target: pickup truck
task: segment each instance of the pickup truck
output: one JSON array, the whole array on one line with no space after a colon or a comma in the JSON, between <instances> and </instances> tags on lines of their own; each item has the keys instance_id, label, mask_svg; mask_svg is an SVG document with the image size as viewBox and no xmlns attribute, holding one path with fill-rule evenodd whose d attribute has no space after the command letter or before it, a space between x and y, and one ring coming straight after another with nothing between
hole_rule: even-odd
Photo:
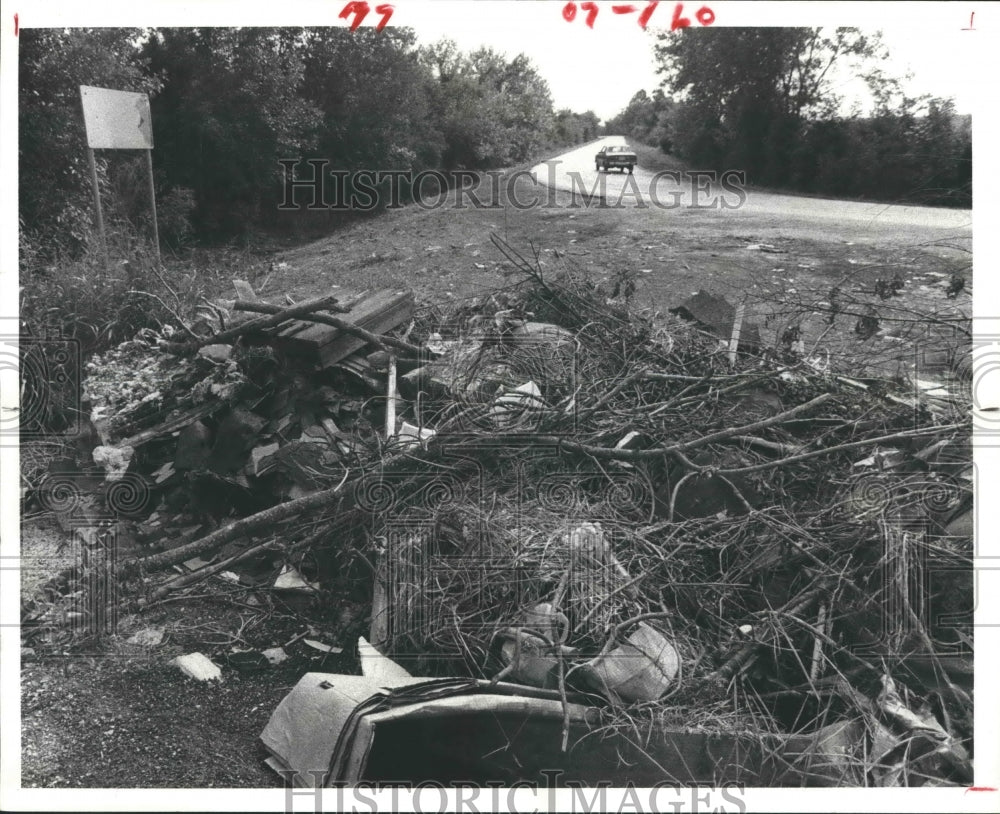
<instances>
[{"instance_id":1,"label":"pickup truck","mask_svg":"<svg viewBox=\"0 0 1000 814\"><path fill-rule=\"evenodd\" d=\"M637 162L637 155L624 145L611 145L603 147L595 156L595 170L600 171L606 171L612 167L617 167L621 172L627 168L630 175Z\"/></svg>"}]
</instances>

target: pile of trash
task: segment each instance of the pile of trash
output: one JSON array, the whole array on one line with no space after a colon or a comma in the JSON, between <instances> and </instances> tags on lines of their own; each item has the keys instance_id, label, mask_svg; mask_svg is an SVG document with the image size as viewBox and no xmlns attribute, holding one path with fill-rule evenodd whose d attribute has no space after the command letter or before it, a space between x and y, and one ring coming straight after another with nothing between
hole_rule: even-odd
<instances>
[{"instance_id":1,"label":"pile of trash","mask_svg":"<svg viewBox=\"0 0 1000 814\"><path fill-rule=\"evenodd\" d=\"M609 781L710 780L788 785L944 785L972 783L972 464L968 405L917 400L899 382L817 368L802 358L772 352L744 313L704 291L663 315L637 314L589 280L543 277L540 268L498 240L521 282L453 309L417 308L407 292L361 292L278 306L244 298L211 306L204 325L170 337L145 337L96 362L87 384L95 414L91 468L101 474L97 503L131 531L135 554L118 564L126 595L146 606L267 551L281 555L281 577L312 591L347 577L364 583L372 613L364 653L384 670L366 678L307 674L279 709L264 737L277 767L304 772L340 761L336 779L371 779L399 759L346 741L348 729L369 746L379 714L401 732L422 731L406 710L444 732L472 721L537 721L521 759L499 749L485 728L465 746L463 775L516 780L532 766L600 766ZM126 368L155 371L144 394L113 384ZM130 481L143 497L115 510L114 487ZM326 706L335 722L317 735L306 713ZM434 779L429 746L415 779ZM245 309L267 316L233 321ZM431 702L451 711L432 716Z\"/></svg>"}]
</instances>

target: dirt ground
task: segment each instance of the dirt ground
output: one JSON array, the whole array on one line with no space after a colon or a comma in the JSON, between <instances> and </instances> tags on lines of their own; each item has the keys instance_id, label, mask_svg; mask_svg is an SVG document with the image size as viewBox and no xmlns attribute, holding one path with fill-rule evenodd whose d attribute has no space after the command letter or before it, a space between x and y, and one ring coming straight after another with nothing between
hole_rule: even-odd
<instances>
[{"instance_id":1,"label":"dirt ground","mask_svg":"<svg viewBox=\"0 0 1000 814\"><path fill-rule=\"evenodd\" d=\"M970 235L915 228L882 229L857 221L822 224L768 208L753 215L688 209L587 208L567 193L558 193L556 208L530 210L410 206L351 226L317 242L287 250L244 270L261 297L278 303L286 293L296 299L326 293L331 286L367 287L410 286L421 304L440 307L514 283L509 266L489 239L494 232L526 256L535 251L544 274L566 270L595 280L634 279L633 307L661 313L701 288L738 300L749 294L751 310L764 321L766 290L772 313L803 312L809 341L820 357L825 348L859 348L851 330L855 319L844 317L832 332L810 307L837 282L860 290L899 271L907 289L893 304L972 314L969 292L948 300L944 290L953 272L965 273L971 286ZM91 653L56 647L25 653L22 659L22 780L25 787L251 787L280 785L280 779L264 766L258 737L276 704L306 671L357 672L354 645L366 625L364 613L343 596L324 595L306 610L319 632L345 649L341 656L321 656L300 642L289 647L290 659L278 667L245 673L224 665L222 683L195 684L166 663L176 655L197 650L217 659L234 646L262 648L284 644L306 629L303 620L262 591L234 586L217 578L195 597L165 601L120 621L118 634ZM61 531L43 517L25 527L23 555L43 558L32 573L36 578L61 567ZM914 353L888 321L881 334L868 340L867 351L899 361ZM164 642L148 649L126 643L131 634L149 626L165 630ZM764 337L777 335L783 326L780 315L765 325ZM523 177L516 182L526 190L531 181ZM780 294L786 302L779 308L772 301Z\"/></svg>"},{"instance_id":2,"label":"dirt ground","mask_svg":"<svg viewBox=\"0 0 1000 814\"><path fill-rule=\"evenodd\" d=\"M915 314L935 314L942 319L971 315L971 230L960 211L926 210L943 217L922 219L919 208L865 204L793 197L749 190L747 206L739 210L617 206L614 194L602 203L559 190L553 198L555 205L532 209L440 206L423 210L413 205L279 255L274 273L263 272L253 280L264 298L289 292L295 297L316 296L335 284L350 288L409 285L422 303L441 308L458 299L481 296L513 282L511 268L491 242L490 234L498 235L527 257L536 252L542 274L572 273L598 283L624 278L634 280L633 309L661 314L701 288L747 305L749 317L765 323L765 340L774 341L789 324L801 323L807 347L843 356L843 368L854 370L858 359L912 359L914 351L899 341L924 336ZM875 281L897 277L905 284L900 296L880 305L881 329L868 343L834 341L849 339L861 307L848 308L831 331L826 318L830 287L839 286L844 303L872 300ZM522 201L544 196L524 173L514 181L513 196ZM952 300L945 293L952 274L963 274L968 289ZM493 201L494 187L478 189L478 200ZM622 182L611 173L608 190ZM637 178L650 175L637 168ZM506 190L509 176L499 182Z\"/></svg>"},{"instance_id":3,"label":"dirt ground","mask_svg":"<svg viewBox=\"0 0 1000 814\"><path fill-rule=\"evenodd\" d=\"M333 636L356 642L359 620L350 618L354 605L327 596L281 601L267 591L255 591L217 579L206 583L195 593L118 618L115 635L96 641L51 642L44 636L22 653L21 688L22 744L22 785L27 788L163 788L280 787L282 779L264 765L265 751L256 741L275 706L305 672L358 673L358 661L348 645L341 654L317 652L300 640L287 647L288 660L272 668L243 670L229 665L227 655L234 650L262 650L283 645L305 632L328 641ZM42 519L24 527L23 545L37 554L30 569L37 579L25 578L29 591L36 580L67 564L63 533L55 523ZM167 663L177 655L201 651L224 668L221 682L200 683L187 678ZM164 639L153 647L128 642L134 633L148 629L162 630Z\"/></svg>"}]
</instances>

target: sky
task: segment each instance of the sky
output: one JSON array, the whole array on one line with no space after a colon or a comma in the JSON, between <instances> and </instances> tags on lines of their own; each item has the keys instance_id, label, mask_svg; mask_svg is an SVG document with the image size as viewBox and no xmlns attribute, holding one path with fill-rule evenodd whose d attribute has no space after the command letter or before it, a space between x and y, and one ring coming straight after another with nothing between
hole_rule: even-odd
<instances>
[{"instance_id":1,"label":"sky","mask_svg":"<svg viewBox=\"0 0 1000 814\"><path fill-rule=\"evenodd\" d=\"M598 16L593 31L583 24L582 13L570 24L560 18L560 4L551 4L553 20L550 24L511 25L500 17L492 21L490 12L481 13L475 20L463 20L450 16L422 15L414 26L421 42L432 42L444 36L454 39L463 50L471 50L484 44L511 56L525 52L549 84L556 108L567 107L580 113L591 108L602 120L618 114L638 89L650 91L659 86L653 50L656 35L666 29L658 26L655 14L644 32L632 17ZM949 30L933 24L916 27L880 28L891 58L885 67L890 74L901 78L910 70L914 78L904 85L911 96L926 93L955 99L958 113L972 113L975 86L977 51L968 45L975 32L964 32L956 25ZM844 112L856 101L864 108L871 102L863 81L849 73L835 77L836 92L845 97ZM656 14L667 12L658 6Z\"/></svg>"},{"instance_id":2,"label":"sky","mask_svg":"<svg viewBox=\"0 0 1000 814\"><path fill-rule=\"evenodd\" d=\"M640 88L650 92L659 85L652 49L655 34L669 29L675 6L697 26L694 11L706 2L716 16L713 25L855 26L867 31L881 30L892 57L887 69L900 76L910 69L915 76L906 89L912 96L926 93L955 99L957 112L990 111L997 106L987 83L985 66L996 66L1000 5L941 2L731 2L727 0L661 0L650 17L646 32L639 27L636 14L614 15L610 8L617 3L600 0L593 28L587 28L582 9L571 22L563 18L564 0L394 0L390 25L411 26L425 43L448 36L466 51L485 44L511 56L526 52L548 83L556 106L582 112L591 108L602 120L617 115ZM198 4L164 0L105 0L97 5L66 0L26 1L21 15L24 26L109 24L147 26L223 24L264 25L345 25L342 0L288 0L280 5L236 0L199 0ZM846 96L845 114L855 100L865 105L868 100L863 84L855 76L837 76L837 90ZM647 7L647 0L630 0L639 12ZM373 10L363 24L373 26L379 17Z\"/></svg>"}]
</instances>

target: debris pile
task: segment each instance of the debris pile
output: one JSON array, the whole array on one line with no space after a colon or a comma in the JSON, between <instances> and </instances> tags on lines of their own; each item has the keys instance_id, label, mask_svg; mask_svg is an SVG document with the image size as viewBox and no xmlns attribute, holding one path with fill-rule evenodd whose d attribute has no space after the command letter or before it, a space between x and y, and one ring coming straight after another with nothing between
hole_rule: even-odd
<instances>
[{"instance_id":1,"label":"debris pile","mask_svg":"<svg viewBox=\"0 0 1000 814\"><path fill-rule=\"evenodd\" d=\"M788 769L783 784L924 785L971 783L972 475L968 407L929 410L889 380L842 375L761 351L761 333L743 313L701 294L665 317L642 316L617 305L589 281L543 278L538 266L497 240L524 279L516 285L451 310L416 309L406 292L380 292L281 306L238 299L203 336L143 341L95 363L90 379L102 450L106 491L134 475L149 498L130 512L138 554L121 565L128 590L147 605L267 552L273 586L318 594L333 585L364 583L371 603L369 646L391 658L393 681L409 693L407 674L435 699L438 679L460 696L493 693L503 710L518 691L545 707L556 753L569 755L609 736L640 752L642 733L714 734L746 740ZM159 372L147 394L126 387L128 403L108 384L128 351L132 368ZM359 677L351 691L359 703L377 689ZM267 315L232 326L230 314L243 309ZM833 767L811 771L820 753Z\"/></svg>"}]
</instances>

